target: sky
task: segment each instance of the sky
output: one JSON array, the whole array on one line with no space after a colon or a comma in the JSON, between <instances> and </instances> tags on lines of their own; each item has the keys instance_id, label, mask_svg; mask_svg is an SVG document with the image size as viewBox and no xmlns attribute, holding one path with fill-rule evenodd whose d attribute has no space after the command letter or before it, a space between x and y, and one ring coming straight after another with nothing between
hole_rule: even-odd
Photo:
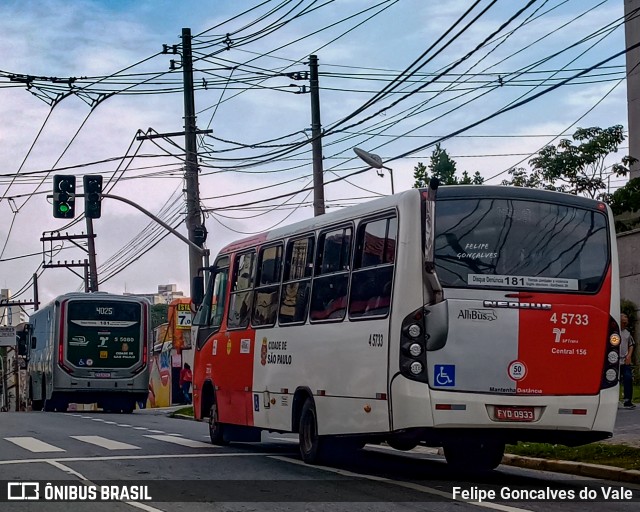
<instances>
[{"instance_id":1,"label":"sky","mask_svg":"<svg viewBox=\"0 0 640 512\"><path fill-rule=\"evenodd\" d=\"M87 227L79 214L74 223L53 217L50 195L54 174L76 174L79 191L84 174L103 174L105 192L132 200L184 233L184 137L136 140L141 133L171 134L184 130L184 104L179 54L162 53L181 43L182 28L191 29L197 128L213 132L198 137L199 189L211 255L235 239L313 216L310 94L306 77L310 55L318 56L326 211L391 194L391 175L368 168L352 151L356 146L379 155L392 170L396 193L413 187L413 169L420 161L426 165L437 141L456 162L458 171L479 172L489 184L500 184L510 168L524 165L541 148L570 136L577 127L627 125L624 56L610 58L624 49L623 0L451 1L395 0L135 0L3 0L0 4L0 221L0 288L10 288L17 299L33 299L32 276L37 273L39 298L44 303L65 292L83 290L82 278L63 268L42 268L42 262L83 261L87 254L72 242L41 242L42 235L83 234ZM159 285L173 283L189 294L188 246L132 207L104 198L101 218L94 221L100 290L116 293L154 293ZM626 179L613 176L610 189L624 185ZM75 205L81 215L82 200Z\"/></svg>"}]
</instances>

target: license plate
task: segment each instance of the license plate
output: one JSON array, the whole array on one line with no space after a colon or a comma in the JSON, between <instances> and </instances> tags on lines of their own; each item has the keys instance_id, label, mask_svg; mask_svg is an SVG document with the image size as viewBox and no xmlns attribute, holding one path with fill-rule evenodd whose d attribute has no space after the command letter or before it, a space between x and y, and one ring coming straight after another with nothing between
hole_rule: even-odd
<instances>
[{"instance_id":1,"label":"license plate","mask_svg":"<svg viewBox=\"0 0 640 512\"><path fill-rule=\"evenodd\" d=\"M534 407L518 407L496 406L494 408L494 419L498 421L513 422L530 422L534 421Z\"/></svg>"},{"instance_id":2,"label":"license plate","mask_svg":"<svg viewBox=\"0 0 640 512\"><path fill-rule=\"evenodd\" d=\"M111 378L111 372L95 372L94 376L97 378Z\"/></svg>"}]
</instances>

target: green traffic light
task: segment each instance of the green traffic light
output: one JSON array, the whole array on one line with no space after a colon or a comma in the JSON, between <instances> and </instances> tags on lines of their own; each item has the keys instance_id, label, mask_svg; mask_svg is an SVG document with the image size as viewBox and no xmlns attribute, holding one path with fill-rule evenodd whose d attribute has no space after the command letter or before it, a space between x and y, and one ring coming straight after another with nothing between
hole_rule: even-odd
<instances>
[{"instance_id":1,"label":"green traffic light","mask_svg":"<svg viewBox=\"0 0 640 512\"><path fill-rule=\"evenodd\" d=\"M68 205L64 204L60 204L58 210L62 213L66 213L70 211L70 209Z\"/></svg>"}]
</instances>

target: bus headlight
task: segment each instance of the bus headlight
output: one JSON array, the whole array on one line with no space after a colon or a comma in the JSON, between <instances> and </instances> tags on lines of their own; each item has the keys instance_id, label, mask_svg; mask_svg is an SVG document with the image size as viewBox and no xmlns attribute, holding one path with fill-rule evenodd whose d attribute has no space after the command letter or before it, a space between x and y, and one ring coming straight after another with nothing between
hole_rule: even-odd
<instances>
[{"instance_id":1,"label":"bus headlight","mask_svg":"<svg viewBox=\"0 0 640 512\"><path fill-rule=\"evenodd\" d=\"M408 328L408 333L411 338L418 338L421 334L421 327L417 324L411 324Z\"/></svg>"},{"instance_id":2,"label":"bus headlight","mask_svg":"<svg viewBox=\"0 0 640 512\"><path fill-rule=\"evenodd\" d=\"M615 369L608 369L605 374L605 378L610 382L614 382L617 378L617 373Z\"/></svg>"},{"instance_id":3,"label":"bus headlight","mask_svg":"<svg viewBox=\"0 0 640 512\"><path fill-rule=\"evenodd\" d=\"M612 346L617 346L620 344L621 340L621 338L619 334L618 333L614 333L610 335L609 341Z\"/></svg>"},{"instance_id":4,"label":"bus headlight","mask_svg":"<svg viewBox=\"0 0 640 512\"><path fill-rule=\"evenodd\" d=\"M414 357L418 357L422 352L422 348L418 343L414 343L410 345L409 349L409 353Z\"/></svg>"},{"instance_id":5,"label":"bus headlight","mask_svg":"<svg viewBox=\"0 0 640 512\"><path fill-rule=\"evenodd\" d=\"M412 374L417 375L423 372L423 366L421 362L417 361L414 361L410 366L410 370Z\"/></svg>"},{"instance_id":6,"label":"bus headlight","mask_svg":"<svg viewBox=\"0 0 640 512\"><path fill-rule=\"evenodd\" d=\"M610 364L614 364L618 362L619 358L618 353L614 351L610 351L607 356L608 361Z\"/></svg>"}]
</instances>

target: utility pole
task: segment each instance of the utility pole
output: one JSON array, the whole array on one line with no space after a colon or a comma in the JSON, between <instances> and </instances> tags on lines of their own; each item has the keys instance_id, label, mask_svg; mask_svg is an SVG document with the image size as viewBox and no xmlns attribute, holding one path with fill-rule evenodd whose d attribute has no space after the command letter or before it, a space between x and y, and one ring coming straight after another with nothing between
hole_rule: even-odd
<instances>
[{"instance_id":1,"label":"utility pole","mask_svg":"<svg viewBox=\"0 0 640 512\"><path fill-rule=\"evenodd\" d=\"M628 113L628 127L629 155L640 159L640 48L636 48L626 53L627 91ZM625 40L627 49L640 41L640 0L625 0L624 4L625 24ZM640 162L631 165L630 179L640 177Z\"/></svg>"},{"instance_id":2,"label":"utility pole","mask_svg":"<svg viewBox=\"0 0 640 512\"><path fill-rule=\"evenodd\" d=\"M66 268L76 275L84 280L85 288L85 292L97 291L97 273L95 257L95 234L70 235L66 232L64 236L57 232L44 233L40 240L43 242L43 268ZM54 251L54 242L68 241L87 252L93 263L93 271L91 267L92 263L87 259L76 262L76 260L53 263L52 258ZM77 241L87 239L87 248L80 245ZM84 269L84 276L78 273L72 268L80 268ZM87 226L92 232L93 225L89 223L92 219L87 218ZM46 251L44 243L49 241L50 249ZM34 274L34 290L36 291L37 278ZM46 256L47 252L49 253L48 262ZM95 288L91 289L93 281Z\"/></svg>"},{"instance_id":3,"label":"utility pole","mask_svg":"<svg viewBox=\"0 0 640 512\"><path fill-rule=\"evenodd\" d=\"M89 262L88 283L88 292L98 292L98 279L94 236L93 225L93 219L87 216L86 217L86 223L88 240L87 238L88 245L87 249Z\"/></svg>"},{"instance_id":4,"label":"utility pole","mask_svg":"<svg viewBox=\"0 0 640 512\"><path fill-rule=\"evenodd\" d=\"M200 206L198 172L195 105L194 94L191 37L191 30L187 28L182 28L182 62L184 89L184 111L185 145L186 152L185 161L185 182L187 210L186 217L186 225L188 233L188 239L200 248L203 246L205 236ZM197 293L195 289L195 280L198 276L198 270L203 266L202 253L189 246L190 297L195 297Z\"/></svg>"},{"instance_id":5,"label":"utility pole","mask_svg":"<svg viewBox=\"0 0 640 512\"><path fill-rule=\"evenodd\" d=\"M311 55L309 59L310 73L311 122L312 140L313 174L314 196L314 216L318 216L325 213L324 189L323 176L322 135L320 116L319 83L318 74L318 59L316 55Z\"/></svg>"},{"instance_id":6,"label":"utility pole","mask_svg":"<svg viewBox=\"0 0 640 512\"><path fill-rule=\"evenodd\" d=\"M33 293L34 311L37 311L39 308L39 304L38 283L38 277L37 273L33 273Z\"/></svg>"}]
</instances>

